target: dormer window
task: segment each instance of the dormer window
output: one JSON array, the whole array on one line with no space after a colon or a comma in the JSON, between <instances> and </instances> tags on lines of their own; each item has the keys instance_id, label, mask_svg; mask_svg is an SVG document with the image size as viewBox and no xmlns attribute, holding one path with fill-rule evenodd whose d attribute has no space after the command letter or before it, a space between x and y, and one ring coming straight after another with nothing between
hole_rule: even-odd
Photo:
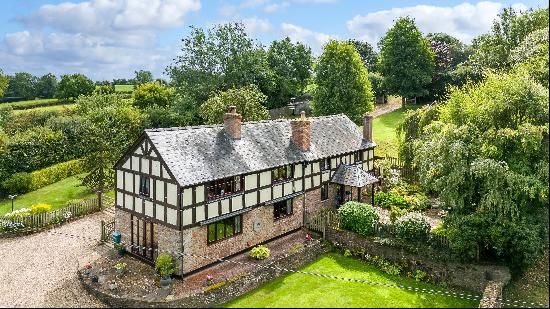
<instances>
[{"instance_id":1,"label":"dormer window","mask_svg":"<svg viewBox=\"0 0 550 309\"><path fill-rule=\"evenodd\" d=\"M140 176L140 180L139 193L140 196L149 197L150 195L150 178L144 176Z\"/></svg>"},{"instance_id":2,"label":"dormer window","mask_svg":"<svg viewBox=\"0 0 550 309\"><path fill-rule=\"evenodd\" d=\"M282 182L287 180L293 178L293 166L291 165L286 165L277 168L272 171L273 178L272 176L273 181L271 182L275 183Z\"/></svg>"},{"instance_id":3,"label":"dormer window","mask_svg":"<svg viewBox=\"0 0 550 309\"><path fill-rule=\"evenodd\" d=\"M331 163L330 158L325 158L327 159L322 159L320 162L320 169L321 171L330 170L331 168Z\"/></svg>"},{"instance_id":4,"label":"dormer window","mask_svg":"<svg viewBox=\"0 0 550 309\"><path fill-rule=\"evenodd\" d=\"M228 195L234 194L243 191L244 187L244 177L239 175L240 176L234 176L226 178L215 180L210 182L208 186L208 199L214 199Z\"/></svg>"},{"instance_id":5,"label":"dormer window","mask_svg":"<svg viewBox=\"0 0 550 309\"><path fill-rule=\"evenodd\" d=\"M354 161L356 162L363 161L363 153L362 151L358 151L354 153L354 159L355 159Z\"/></svg>"}]
</instances>

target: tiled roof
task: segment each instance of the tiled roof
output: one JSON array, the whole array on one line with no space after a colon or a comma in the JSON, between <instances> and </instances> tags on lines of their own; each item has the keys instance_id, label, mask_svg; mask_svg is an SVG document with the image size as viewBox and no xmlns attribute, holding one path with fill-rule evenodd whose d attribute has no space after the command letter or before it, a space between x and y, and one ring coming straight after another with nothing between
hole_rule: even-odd
<instances>
[{"instance_id":1,"label":"tiled roof","mask_svg":"<svg viewBox=\"0 0 550 309\"><path fill-rule=\"evenodd\" d=\"M242 136L240 140L232 140L226 135L223 125L218 125L146 130L147 135L178 182L183 186L191 185L217 179L271 168L297 162L315 160L370 147L374 147L375 143L369 143L363 140L361 131L346 115L335 115L320 117L311 117L311 147L309 152L302 152L291 143L291 127L290 120L277 120L242 123Z\"/></svg>"},{"instance_id":2,"label":"tiled roof","mask_svg":"<svg viewBox=\"0 0 550 309\"><path fill-rule=\"evenodd\" d=\"M376 183L380 180L374 176L363 170L363 168L359 165L352 165L340 164L330 181L334 183L356 187L363 187L370 184Z\"/></svg>"}]
</instances>

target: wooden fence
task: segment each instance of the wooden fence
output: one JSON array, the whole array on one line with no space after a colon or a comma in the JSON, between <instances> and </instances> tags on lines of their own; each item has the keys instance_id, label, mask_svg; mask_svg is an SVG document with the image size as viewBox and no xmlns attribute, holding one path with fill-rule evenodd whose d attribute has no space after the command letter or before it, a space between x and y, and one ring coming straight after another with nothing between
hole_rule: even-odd
<instances>
[{"instance_id":1,"label":"wooden fence","mask_svg":"<svg viewBox=\"0 0 550 309\"><path fill-rule=\"evenodd\" d=\"M405 165L402 161L395 157L387 156L383 157L378 157L378 159L383 160L389 161L390 163L391 168L396 170L399 172L399 176L402 178L407 180L411 182L418 182L418 174L416 170L416 169L410 167Z\"/></svg>"}]
</instances>

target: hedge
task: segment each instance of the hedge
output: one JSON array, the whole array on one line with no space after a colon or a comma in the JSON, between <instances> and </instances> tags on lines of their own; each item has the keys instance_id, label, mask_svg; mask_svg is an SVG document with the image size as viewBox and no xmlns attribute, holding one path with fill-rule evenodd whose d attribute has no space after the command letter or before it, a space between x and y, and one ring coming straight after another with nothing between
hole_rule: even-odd
<instances>
[{"instance_id":1,"label":"hedge","mask_svg":"<svg viewBox=\"0 0 550 309\"><path fill-rule=\"evenodd\" d=\"M371 205L357 202L353 201L349 201L339 208L338 211L341 220L342 228L352 231L364 236L369 236L374 234L374 225L379 221L379 216Z\"/></svg>"}]
</instances>

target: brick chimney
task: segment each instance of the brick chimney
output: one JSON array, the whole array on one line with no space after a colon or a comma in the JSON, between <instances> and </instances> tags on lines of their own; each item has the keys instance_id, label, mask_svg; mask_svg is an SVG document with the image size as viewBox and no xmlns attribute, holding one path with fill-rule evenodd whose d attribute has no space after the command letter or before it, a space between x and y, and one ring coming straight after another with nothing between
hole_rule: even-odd
<instances>
[{"instance_id":1,"label":"brick chimney","mask_svg":"<svg viewBox=\"0 0 550 309\"><path fill-rule=\"evenodd\" d=\"M294 144L302 151L309 151L311 144L311 123L309 119L305 117L305 113L303 110L301 113L300 119L294 120L291 121L292 136L291 139Z\"/></svg>"},{"instance_id":2,"label":"brick chimney","mask_svg":"<svg viewBox=\"0 0 550 309\"><path fill-rule=\"evenodd\" d=\"M372 133L373 118L375 118L368 112L363 115L363 139L368 142L373 142Z\"/></svg>"},{"instance_id":3,"label":"brick chimney","mask_svg":"<svg viewBox=\"0 0 550 309\"><path fill-rule=\"evenodd\" d=\"M229 106L228 111L228 112L224 114L224 126L226 133L233 139L237 139L235 140L241 139L241 124L242 116L236 112L236 106Z\"/></svg>"}]
</instances>

